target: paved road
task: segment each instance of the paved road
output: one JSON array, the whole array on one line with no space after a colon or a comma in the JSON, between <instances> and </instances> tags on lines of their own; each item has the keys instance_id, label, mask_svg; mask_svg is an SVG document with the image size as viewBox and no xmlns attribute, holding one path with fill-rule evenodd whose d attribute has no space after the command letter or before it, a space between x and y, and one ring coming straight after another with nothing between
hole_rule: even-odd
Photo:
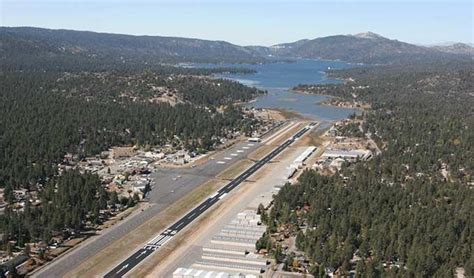
<instances>
[{"instance_id":1,"label":"paved road","mask_svg":"<svg viewBox=\"0 0 474 278\"><path fill-rule=\"evenodd\" d=\"M112 244L129 233L184 196L200 185L214 177L219 173L225 170L238 161L243 159L252 151L262 144L256 143L243 142L236 144L228 149L213 155L209 161L193 168L160 169L153 173L154 182L153 189L150 193L149 197L150 201L150 207L142 212L129 216L116 225L105 230L99 235L89 239L80 246L69 253L55 260L44 268L33 274L32 276L41 278L62 277L83 262L108 246Z\"/></svg>"},{"instance_id":2,"label":"paved road","mask_svg":"<svg viewBox=\"0 0 474 278\"><path fill-rule=\"evenodd\" d=\"M281 145L276 148L262 159L258 161L236 178L223 187L207 199L176 222L170 226L163 232L152 238L149 242L111 270L104 276L106 278L121 277L127 273L170 240L178 233L191 223L215 204L224 198L231 191L271 160L308 131L316 125L316 123L311 123L310 125L305 127L299 131Z\"/></svg>"}]
</instances>

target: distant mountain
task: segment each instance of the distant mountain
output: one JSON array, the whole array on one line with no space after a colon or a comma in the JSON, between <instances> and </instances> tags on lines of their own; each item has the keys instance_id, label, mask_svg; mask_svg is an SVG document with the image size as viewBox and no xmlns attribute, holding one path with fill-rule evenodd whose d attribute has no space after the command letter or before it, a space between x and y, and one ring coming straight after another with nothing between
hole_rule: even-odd
<instances>
[{"instance_id":1,"label":"distant mountain","mask_svg":"<svg viewBox=\"0 0 474 278\"><path fill-rule=\"evenodd\" d=\"M292 43L280 44L271 47L274 55L286 57L311 58L318 58L334 60L339 60L356 63L379 64L391 64L407 62L464 58L432 48L424 47L389 39L377 34L369 32L352 35L340 35L317 38L312 40L303 40Z\"/></svg>"},{"instance_id":2,"label":"distant mountain","mask_svg":"<svg viewBox=\"0 0 474 278\"><path fill-rule=\"evenodd\" d=\"M367 32L359 33L355 35L354 36L358 38L368 39L377 40L382 39L386 39L386 38L378 34L369 31Z\"/></svg>"},{"instance_id":3,"label":"distant mountain","mask_svg":"<svg viewBox=\"0 0 474 278\"><path fill-rule=\"evenodd\" d=\"M148 36L138 36L65 30L56 30L28 27L0 27L0 58L8 60L14 58L18 61L27 62L29 58L46 57L52 61L70 58L84 60L79 58L86 58L89 62L94 61L106 62L111 60L121 63L164 63L197 62L227 63L242 62L261 62L263 58L246 48L222 41L215 41L170 37Z\"/></svg>"},{"instance_id":4,"label":"distant mountain","mask_svg":"<svg viewBox=\"0 0 474 278\"><path fill-rule=\"evenodd\" d=\"M137 70L154 67L158 68L164 63L170 64L185 63L257 63L269 61L269 57L284 60L291 58L316 58L345 61L355 63L380 64L395 64L444 60L466 59L473 49L463 45L436 48L419 46L389 39L371 32L349 35L338 35L275 45L270 47L260 46L239 46L227 42L173 37L147 36L138 36L66 30L56 30L28 27L0 27L0 70L42 70L71 71L76 70L95 71L116 69Z\"/></svg>"},{"instance_id":5,"label":"distant mountain","mask_svg":"<svg viewBox=\"0 0 474 278\"><path fill-rule=\"evenodd\" d=\"M474 55L474 47L464 43L454 43L450 45L444 45L432 46L431 48L439 51L448 53L457 54L470 55L472 58Z\"/></svg>"}]
</instances>

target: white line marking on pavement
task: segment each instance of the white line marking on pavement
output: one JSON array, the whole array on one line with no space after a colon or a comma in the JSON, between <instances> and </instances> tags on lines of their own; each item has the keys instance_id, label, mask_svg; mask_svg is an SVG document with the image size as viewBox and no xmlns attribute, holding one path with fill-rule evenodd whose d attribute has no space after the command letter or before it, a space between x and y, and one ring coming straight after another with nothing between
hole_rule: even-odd
<instances>
[{"instance_id":1,"label":"white line marking on pavement","mask_svg":"<svg viewBox=\"0 0 474 278\"><path fill-rule=\"evenodd\" d=\"M235 153L233 153L229 155L233 156L237 156L239 155Z\"/></svg>"},{"instance_id":2,"label":"white line marking on pavement","mask_svg":"<svg viewBox=\"0 0 474 278\"><path fill-rule=\"evenodd\" d=\"M247 144L247 146L254 146L254 144L249 144L251 143Z\"/></svg>"},{"instance_id":3,"label":"white line marking on pavement","mask_svg":"<svg viewBox=\"0 0 474 278\"><path fill-rule=\"evenodd\" d=\"M249 147L244 147L246 146L242 147L244 149L249 149Z\"/></svg>"},{"instance_id":4,"label":"white line marking on pavement","mask_svg":"<svg viewBox=\"0 0 474 278\"><path fill-rule=\"evenodd\" d=\"M223 199L227 194L228 193L226 193L222 194L219 198L219 199Z\"/></svg>"},{"instance_id":5,"label":"white line marking on pavement","mask_svg":"<svg viewBox=\"0 0 474 278\"><path fill-rule=\"evenodd\" d=\"M233 158L229 157L224 157L225 160L231 160Z\"/></svg>"},{"instance_id":6,"label":"white line marking on pavement","mask_svg":"<svg viewBox=\"0 0 474 278\"><path fill-rule=\"evenodd\" d=\"M245 151L242 150L238 150L235 152L241 153Z\"/></svg>"},{"instance_id":7,"label":"white line marking on pavement","mask_svg":"<svg viewBox=\"0 0 474 278\"><path fill-rule=\"evenodd\" d=\"M227 162L223 161L217 161L217 164L225 164Z\"/></svg>"},{"instance_id":8,"label":"white line marking on pavement","mask_svg":"<svg viewBox=\"0 0 474 278\"><path fill-rule=\"evenodd\" d=\"M146 249L145 251L141 252L136 258L137 259L146 253Z\"/></svg>"},{"instance_id":9,"label":"white line marking on pavement","mask_svg":"<svg viewBox=\"0 0 474 278\"><path fill-rule=\"evenodd\" d=\"M123 266L117 273L119 273L128 268L129 264L127 264Z\"/></svg>"}]
</instances>

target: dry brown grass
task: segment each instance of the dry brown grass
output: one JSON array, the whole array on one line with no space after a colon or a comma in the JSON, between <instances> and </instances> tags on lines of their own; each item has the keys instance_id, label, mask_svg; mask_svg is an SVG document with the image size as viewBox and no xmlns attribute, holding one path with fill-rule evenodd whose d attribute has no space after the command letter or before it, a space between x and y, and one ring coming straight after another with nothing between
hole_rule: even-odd
<instances>
[{"instance_id":1,"label":"dry brown grass","mask_svg":"<svg viewBox=\"0 0 474 278\"><path fill-rule=\"evenodd\" d=\"M264 145L262 146L247 156L250 160L258 160L262 158L272 150L274 149L274 146L266 145Z\"/></svg>"},{"instance_id":2,"label":"dry brown grass","mask_svg":"<svg viewBox=\"0 0 474 278\"><path fill-rule=\"evenodd\" d=\"M145 203L139 203L138 205L127 209L125 211L121 212L101 225L100 227L99 225L99 230L104 230L112 226L121 221L135 212L139 209L141 209L145 207L146 206Z\"/></svg>"},{"instance_id":3,"label":"dry brown grass","mask_svg":"<svg viewBox=\"0 0 474 278\"><path fill-rule=\"evenodd\" d=\"M288 119L306 119L303 116L293 111L285 109L277 108L278 109L274 109L274 111L278 111L283 118Z\"/></svg>"},{"instance_id":4,"label":"dry brown grass","mask_svg":"<svg viewBox=\"0 0 474 278\"><path fill-rule=\"evenodd\" d=\"M280 111L271 109L267 109L267 111L268 117L274 120L279 121L287 119Z\"/></svg>"},{"instance_id":5,"label":"dry brown grass","mask_svg":"<svg viewBox=\"0 0 474 278\"><path fill-rule=\"evenodd\" d=\"M292 135L295 133L305 125L308 123L305 121L302 121L295 123L293 126L284 132L275 136L274 138L269 138L271 139L267 141L264 143L271 146L275 146L273 147L280 145Z\"/></svg>"},{"instance_id":6,"label":"dry brown grass","mask_svg":"<svg viewBox=\"0 0 474 278\"><path fill-rule=\"evenodd\" d=\"M313 133L312 132L310 133L299 140L293 145L297 146L317 146L321 144L324 141L319 134Z\"/></svg>"},{"instance_id":7,"label":"dry brown grass","mask_svg":"<svg viewBox=\"0 0 474 278\"><path fill-rule=\"evenodd\" d=\"M248 168L254 163L253 161L246 159L244 159L237 162L227 169L217 175L217 178L225 180L233 179L234 178Z\"/></svg>"}]
</instances>

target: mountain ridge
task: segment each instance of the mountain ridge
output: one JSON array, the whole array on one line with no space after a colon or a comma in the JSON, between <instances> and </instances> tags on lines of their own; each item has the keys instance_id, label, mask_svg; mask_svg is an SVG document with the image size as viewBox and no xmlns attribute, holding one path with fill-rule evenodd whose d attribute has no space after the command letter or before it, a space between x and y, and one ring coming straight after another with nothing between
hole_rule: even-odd
<instances>
[{"instance_id":1,"label":"mountain ridge","mask_svg":"<svg viewBox=\"0 0 474 278\"><path fill-rule=\"evenodd\" d=\"M416 45L387 38L372 32L366 32L353 35L336 35L323 37L307 40L300 40L295 42L276 45L272 47L276 56L289 56L297 58L308 58L313 59L318 58L332 60L339 60L353 63L376 64L394 64L412 62L419 62L436 60L465 59L467 58L464 53L458 53L442 51L437 49Z\"/></svg>"},{"instance_id":2,"label":"mountain ridge","mask_svg":"<svg viewBox=\"0 0 474 278\"><path fill-rule=\"evenodd\" d=\"M240 46L221 40L207 40L191 38L141 35L129 35L60 29L48 29L32 27L0 27L0 58L6 68L27 68L35 65L30 61L38 61L42 63L52 62L59 65L83 62L96 65L108 64L137 65L143 67L154 64L173 64L185 62L198 63L258 63L267 62L269 57L278 59L299 58L337 60L353 63L376 64L395 64L418 61L461 59L469 58L470 52L459 46L462 51L454 51L453 49L425 47L390 39L369 31L352 35L335 35L273 45L269 47L263 46Z\"/></svg>"},{"instance_id":3,"label":"mountain ridge","mask_svg":"<svg viewBox=\"0 0 474 278\"><path fill-rule=\"evenodd\" d=\"M459 43L454 43L446 45L435 45L430 47L437 50L448 53L457 54L462 54L467 55L474 56L474 47L468 44L464 43L461 43L457 42Z\"/></svg>"}]
</instances>

